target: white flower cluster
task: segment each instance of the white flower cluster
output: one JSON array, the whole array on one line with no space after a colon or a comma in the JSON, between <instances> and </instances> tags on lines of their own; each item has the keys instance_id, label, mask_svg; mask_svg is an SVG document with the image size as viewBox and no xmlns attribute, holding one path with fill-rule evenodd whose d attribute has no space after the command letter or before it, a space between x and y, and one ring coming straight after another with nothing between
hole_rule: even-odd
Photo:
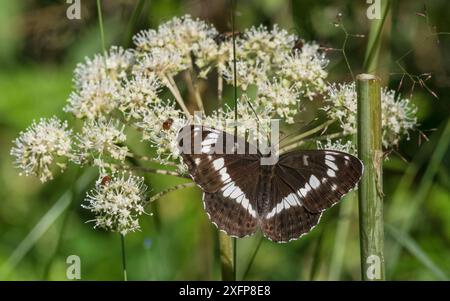
<instances>
[{"instance_id":1,"label":"white flower cluster","mask_svg":"<svg viewBox=\"0 0 450 301\"><path fill-rule=\"evenodd\" d=\"M340 139L333 141L331 139L327 139L325 143L321 142L323 141L318 140L316 144L318 149L330 150L334 150L348 153L354 155L358 154L354 143L353 144L351 140L344 141Z\"/></svg>"},{"instance_id":2,"label":"white flower cluster","mask_svg":"<svg viewBox=\"0 0 450 301\"><path fill-rule=\"evenodd\" d=\"M127 146L119 145L126 141L126 136L124 133L124 128L125 126L116 121L100 119L101 120L87 120L83 126L80 133L76 135L78 153L77 159L80 164L92 163L100 168L101 172L105 172L105 168L110 168L114 169L114 165L109 164L114 161L122 163L129 153Z\"/></svg>"},{"instance_id":3,"label":"white flower cluster","mask_svg":"<svg viewBox=\"0 0 450 301\"><path fill-rule=\"evenodd\" d=\"M72 147L71 130L67 130L67 122L61 122L58 118L54 117L49 119L42 119L38 122L34 122L25 132L21 132L19 137L14 142L14 146L11 150L11 155L15 157L15 163L17 167L21 169L26 176L31 175L39 177L41 183L53 179L52 168L56 165L63 170L66 166L66 161L72 158Z\"/></svg>"},{"instance_id":4,"label":"white flower cluster","mask_svg":"<svg viewBox=\"0 0 450 301\"><path fill-rule=\"evenodd\" d=\"M238 101L237 135L241 137L247 137L248 142L256 144L257 140L267 144L270 134L270 126L272 109L260 107L257 108L253 107L248 97L244 95ZM211 116L196 116L194 123L222 130L233 135L235 131L235 109L225 105L226 108L215 111Z\"/></svg>"},{"instance_id":5,"label":"white flower cluster","mask_svg":"<svg viewBox=\"0 0 450 301\"><path fill-rule=\"evenodd\" d=\"M382 143L385 148L392 147L398 144L401 138L405 136L409 137L409 132L417 126L417 120L416 116L417 108L411 103L409 99L403 99L395 96L395 91L383 88L381 94L382 116ZM356 132L357 95L354 82L349 84L330 85L328 90L328 94L325 100L327 104L324 108L329 118L338 120L345 134L352 134Z\"/></svg>"},{"instance_id":6,"label":"white flower cluster","mask_svg":"<svg viewBox=\"0 0 450 301\"><path fill-rule=\"evenodd\" d=\"M98 180L95 188L88 193L86 199L87 205L82 206L95 214L95 224L94 228L98 227L109 231L118 232L123 235L140 229L138 218L145 213L144 207L145 205L145 193L147 188L142 177L138 177L131 175L122 173L111 176L101 176Z\"/></svg>"},{"instance_id":7,"label":"white flower cluster","mask_svg":"<svg viewBox=\"0 0 450 301\"><path fill-rule=\"evenodd\" d=\"M145 30L140 32L133 37L136 48L137 54L145 57L137 65L138 70L143 68L162 75L172 76L181 71L185 70L193 65L192 56L204 58L196 63L199 68L203 68L209 63L208 59L217 46L214 40L217 34L217 30L212 26L198 19L192 19L189 15L179 18L176 17L169 21L159 26L157 30Z\"/></svg>"},{"instance_id":8,"label":"white flower cluster","mask_svg":"<svg viewBox=\"0 0 450 301\"><path fill-rule=\"evenodd\" d=\"M121 47L113 46L109 51L103 55L97 55L92 59L86 58L84 63L79 63L74 72L74 79L75 89L69 97L67 105L64 110L73 114L78 118L82 118L95 119L111 113L117 106L117 93L121 86L121 81L127 78L128 72L133 64L134 60L133 50L125 50Z\"/></svg>"},{"instance_id":9,"label":"white flower cluster","mask_svg":"<svg viewBox=\"0 0 450 301\"><path fill-rule=\"evenodd\" d=\"M262 26L244 31L242 35L236 37L236 62L237 84L242 90L247 90L252 86L256 87L257 96L253 101L254 105L264 107L269 104L274 110L277 116L282 118L289 123L294 123L294 116L298 113L302 100L310 100L326 91L325 79L328 74L325 68L328 62L318 45L313 43L306 43L300 48L294 48L297 37L289 34L275 26L271 31ZM222 72L228 83L232 84L234 79L234 62L231 50L221 52L227 54L228 58ZM223 47L231 49L230 40Z\"/></svg>"}]
</instances>

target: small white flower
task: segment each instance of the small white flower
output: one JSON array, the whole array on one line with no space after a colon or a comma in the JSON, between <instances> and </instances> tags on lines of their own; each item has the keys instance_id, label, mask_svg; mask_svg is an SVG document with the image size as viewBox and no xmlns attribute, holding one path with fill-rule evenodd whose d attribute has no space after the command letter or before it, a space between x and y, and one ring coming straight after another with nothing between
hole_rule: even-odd
<instances>
[{"instance_id":1,"label":"small white flower","mask_svg":"<svg viewBox=\"0 0 450 301\"><path fill-rule=\"evenodd\" d=\"M123 235L140 229L138 218L145 213L144 209L145 203L145 193L147 188L142 177L137 177L130 174L121 173L110 176L100 176L96 183L96 187L88 193L85 200L88 205L82 205L82 207L91 211L95 216L94 222L95 222L94 228L101 228L109 231L118 232Z\"/></svg>"},{"instance_id":2,"label":"small white flower","mask_svg":"<svg viewBox=\"0 0 450 301\"><path fill-rule=\"evenodd\" d=\"M190 60L191 51L193 53L202 52L200 45L204 43L204 41L213 39L218 34L214 27L199 19L193 19L188 14L180 18L176 17L169 21L160 25L157 30L145 30L140 32L133 37L134 42L138 51L142 53L150 52L156 48L161 48L169 51L178 52L185 59Z\"/></svg>"},{"instance_id":3,"label":"small white flower","mask_svg":"<svg viewBox=\"0 0 450 301\"><path fill-rule=\"evenodd\" d=\"M334 141L327 139L325 144L319 140L317 142L317 148L319 149L330 150L334 150L348 153L354 155L357 153L355 145L353 144L351 140L343 141L339 139Z\"/></svg>"},{"instance_id":4,"label":"small white flower","mask_svg":"<svg viewBox=\"0 0 450 301\"><path fill-rule=\"evenodd\" d=\"M280 28L276 25L269 31L267 27L262 25L258 27L253 27L244 31L243 35L244 37L241 42L242 51L246 54L248 60L256 59L265 64L278 64L285 60L284 54L291 52L296 40L296 36L290 34L285 30Z\"/></svg>"},{"instance_id":5,"label":"small white flower","mask_svg":"<svg viewBox=\"0 0 450 301\"><path fill-rule=\"evenodd\" d=\"M119 110L122 111L127 119L133 118L134 119L142 119L143 115L145 114L152 104L156 104L162 102L158 95L159 90L162 85L154 73L146 74L142 74L136 73L131 80L124 81L123 86L118 93L119 105Z\"/></svg>"},{"instance_id":6,"label":"small white flower","mask_svg":"<svg viewBox=\"0 0 450 301\"><path fill-rule=\"evenodd\" d=\"M110 165L109 162L114 161L123 162L129 153L128 147L119 144L126 142L126 136L124 133L124 125L120 125L120 123L109 120L99 119L101 120L89 120L85 122L80 133L76 135L78 154L78 163L83 164L91 162L102 170Z\"/></svg>"},{"instance_id":7,"label":"small white flower","mask_svg":"<svg viewBox=\"0 0 450 301\"><path fill-rule=\"evenodd\" d=\"M124 49L118 46L112 46L106 54L98 54L91 58L86 57L84 63L79 63L75 69L73 78L76 89L80 89L85 85L91 83L97 83L107 79L112 80L118 80L125 79L130 68L134 60L134 56L133 51Z\"/></svg>"},{"instance_id":8,"label":"small white flower","mask_svg":"<svg viewBox=\"0 0 450 301\"><path fill-rule=\"evenodd\" d=\"M383 146L386 147L397 145L402 137L405 136L409 139L409 132L417 127L417 108L411 103L409 99L397 97L395 95L395 91L384 88L382 91L382 112Z\"/></svg>"},{"instance_id":9,"label":"small white flower","mask_svg":"<svg viewBox=\"0 0 450 301\"><path fill-rule=\"evenodd\" d=\"M264 82L268 80L267 73L267 65L265 65L258 60L257 59L255 64L247 60L236 60L236 70L237 86L243 90L247 90L249 86ZM228 84L234 85L234 61L232 56L225 65L222 71L222 75Z\"/></svg>"},{"instance_id":10,"label":"small white flower","mask_svg":"<svg viewBox=\"0 0 450 301\"><path fill-rule=\"evenodd\" d=\"M294 123L294 117L299 111L300 102L300 98L296 90L293 86L287 87L279 81L274 79L273 82L268 81L260 83L258 87L256 102L260 105L274 111L281 118L285 119L286 123L290 124Z\"/></svg>"},{"instance_id":11,"label":"small white flower","mask_svg":"<svg viewBox=\"0 0 450 301\"><path fill-rule=\"evenodd\" d=\"M117 93L119 86L117 83L109 79L106 79L99 82L89 82L83 85L83 87L78 91L72 92L68 99L68 103L64 109L65 112L69 112L73 114L78 118L82 118L95 119L110 113L117 107Z\"/></svg>"},{"instance_id":12,"label":"small white flower","mask_svg":"<svg viewBox=\"0 0 450 301\"><path fill-rule=\"evenodd\" d=\"M410 131L416 127L417 123L416 113L418 109L411 103L409 99L403 99L399 97L395 97L395 91L383 88L381 92L382 126L382 145L387 148L397 145L403 136L408 136ZM323 107L330 119L338 119L345 134L356 134L357 95L354 83L347 84L331 85L328 89L328 95L326 101L330 105Z\"/></svg>"},{"instance_id":13,"label":"small white flower","mask_svg":"<svg viewBox=\"0 0 450 301\"><path fill-rule=\"evenodd\" d=\"M316 44L312 44L306 43L301 49L287 55L285 59L280 64L280 70L276 73L285 80L295 85L296 89L307 99L312 99L319 94L326 90L325 78L329 75L325 69L328 63L328 62L323 53L319 52L319 46Z\"/></svg>"},{"instance_id":14,"label":"small white flower","mask_svg":"<svg viewBox=\"0 0 450 301\"><path fill-rule=\"evenodd\" d=\"M146 74L155 73L161 78L174 76L180 72L187 69L189 65L189 63L182 55L180 51L176 49L172 50L161 48L154 48L149 52L144 54L138 61L134 68L133 72L139 74Z\"/></svg>"},{"instance_id":15,"label":"small white flower","mask_svg":"<svg viewBox=\"0 0 450 301\"><path fill-rule=\"evenodd\" d=\"M164 104L154 104L146 111L141 120L137 121L135 124L138 128L142 130L142 139L150 141L151 143L156 149L157 158L163 163L170 159L177 159L179 154L178 148L176 144L178 131L186 124L186 120L183 116L183 112L175 108L174 104L168 101Z\"/></svg>"},{"instance_id":16,"label":"small white flower","mask_svg":"<svg viewBox=\"0 0 450 301\"><path fill-rule=\"evenodd\" d=\"M25 132L21 132L19 137L12 142L16 145L11 150L11 155L15 157L15 163L17 167L21 169L26 176L31 175L37 176L43 182L53 179L52 168L56 165L63 169L65 168L65 162L72 157L71 151L71 130L67 129L67 122L63 122L55 117L48 119L41 119L38 123L34 122Z\"/></svg>"}]
</instances>

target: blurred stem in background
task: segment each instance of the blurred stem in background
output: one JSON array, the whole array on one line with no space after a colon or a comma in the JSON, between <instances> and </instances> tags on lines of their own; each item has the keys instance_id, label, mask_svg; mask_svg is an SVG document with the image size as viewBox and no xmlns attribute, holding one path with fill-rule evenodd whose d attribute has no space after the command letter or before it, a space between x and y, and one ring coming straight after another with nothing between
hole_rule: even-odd
<instances>
[{"instance_id":1,"label":"blurred stem in background","mask_svg":"<svg viewBox=\"0 0 450 301\"><path fill-rule=\"evenodd\" d=\"M226 281L235 280L234 276L235 270L233 259L234 252L233 251L233 244L232 239L228 235L223 232L218 230L219 244L219 251L221 270L222 280Z\"/></svg>"},{"instance_id":2,"label":"blurred stem in background","mask_svg":"<svg viewBox=\"0 0 450 301\"><path fill-rule=\"evenodd\" d=\"M138 23L143 9L146 3L146 0L139 0L136 5L134 10L133 11L132 15L127 27L126 33L123 40L122 44L124 48L129 48L132 42L132 36L134 35L134 31Z\"/></svg>"},{"instance_id":3,"label":"blurred stem in background","mask_svg":"<svg viewBox=\"0 0 450 301\"><path fill-rule=\"evenodd\" d=\"M353 209L356 208L353 204L357 202L358 200L356 191L352 191L345 197L340 206L339 215L337 222L337 226L334 239L334 244L333 249L331 254L331 258L328 277L328 280L336 281L341 279L340 276L341 276L346 253L347 241L351 220Z\"/></svg>"},{"instance_id":4,"label":"blurred stem in background","mask_svg":"<svg viewBox=\"0 0 450 301\"><path fill-rule=\"evenodd\" d=\"M361 74L357 76L357 93L358 155L364 164L364 171L359 186L359 214L361 261L361 276L363 280L384 280L384 233L382 175L382 167L383 155L381 141L381 90L379 78L369 74Z\"/></svg>"},{"instance_id":5,"label":"blurred stem in background","mask_svg":"<svg viewBox=\"0 0 450 301\"><path fill-rule=\"evenodd\" d=\"M61 227L58 234L56 245L44 268L42 279L49 280L49 274L53 263L61 248L62 243L66 232L67 226L70 220L70 218L75 208L76 201L80 199L81 194L85 190L81 190L77 187L76 182L79 178L81 173L81 169L77 168L71 187L71 201L67 208L62 220Z\"/></svg>"},{"instance_id":6,"label":"blurred stem in background","mask_svg":"<svg viewBox=\"0 0 450 301\"><path fill-rule=\"evenodd\" d=\"M100 37L102 49L102 51L105 55L103 55L104 60L105 70L106 74L108 72L107 67L106 56L106 48L103 21L101 4L101 0L97 0L96 2L98 17L98 21L100 33ZM123 234L120 234L121 250L122 267L123 271L123 281L127 281L126 257L125 249L125 238Z\"/></svg>"},{"instance_id":7,"label":"blurred stem in background","mask_svg":"<svg viewBox=\"0 0 450 301\"><path fill-rule=\"evenodd\" d=\"M381 46L381 38L384 25L391 7L390 0L381 0L381 19L373 19L370 29L364 61L363 68L367 73L371 73L378 69L378 62L379 54Z\"/></svg>"}]
</instances>

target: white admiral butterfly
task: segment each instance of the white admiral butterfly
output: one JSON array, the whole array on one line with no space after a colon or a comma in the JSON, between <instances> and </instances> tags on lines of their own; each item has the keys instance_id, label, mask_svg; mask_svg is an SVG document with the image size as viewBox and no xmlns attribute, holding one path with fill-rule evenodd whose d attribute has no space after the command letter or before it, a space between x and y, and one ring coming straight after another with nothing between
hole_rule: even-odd
<instances>
[{"instance_id":1,"label":"white admiral butterfly","mask_svg":"<svg viewBox=\"0 0 450 301\"><path fill-rule=\"evenodd\" d=\"M336 203L348 192L356 186L363 172L363 164L358 158L343 152L331 150L301 150L282 154L275 165L261 165L262 156L257 149L243 139L215 129L196 125L187 125L178 133L178 143L183 161L187 164L191 177L204 192L203 197L204 207L211 221L230 236L243 237L254 234L259 227L265 236L274 242L286 242L297 239L302 235L308 233L319 221L323 211ZM240 146L245 146L245 152L237 151ZM230 140L236 143L221 143Z\"/></svg>"}]
</instances>

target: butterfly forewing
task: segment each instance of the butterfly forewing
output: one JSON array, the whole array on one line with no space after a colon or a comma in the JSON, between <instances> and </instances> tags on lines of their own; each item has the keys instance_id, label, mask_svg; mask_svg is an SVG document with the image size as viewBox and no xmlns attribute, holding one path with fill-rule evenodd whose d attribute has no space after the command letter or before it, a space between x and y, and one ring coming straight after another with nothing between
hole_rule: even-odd
<instances>
[{"instance_id":1,"label":"butterfly forewing","mask_svg":"<svg viewBox=\"0 0 450 301\"><path fill-rule=\"evenodd\" d=\"M213 223L220 229L233 236L243 237L254 233L258 227L257 206L257 182L250 175L257 175L260 170L260 155L256 152L256 148L250 153L251 146L242 139L235 139L233 135L210 128L190 125L186 133L179 138L179 146L186 146L186 142L190 143L188 151L181 151L181 155L188 168L193 179L204 192L203 199L205 210ZM197 139L200 145L194 146ZM239 151L239 147L245 148Z\"/></svg>"}]
</instances>

